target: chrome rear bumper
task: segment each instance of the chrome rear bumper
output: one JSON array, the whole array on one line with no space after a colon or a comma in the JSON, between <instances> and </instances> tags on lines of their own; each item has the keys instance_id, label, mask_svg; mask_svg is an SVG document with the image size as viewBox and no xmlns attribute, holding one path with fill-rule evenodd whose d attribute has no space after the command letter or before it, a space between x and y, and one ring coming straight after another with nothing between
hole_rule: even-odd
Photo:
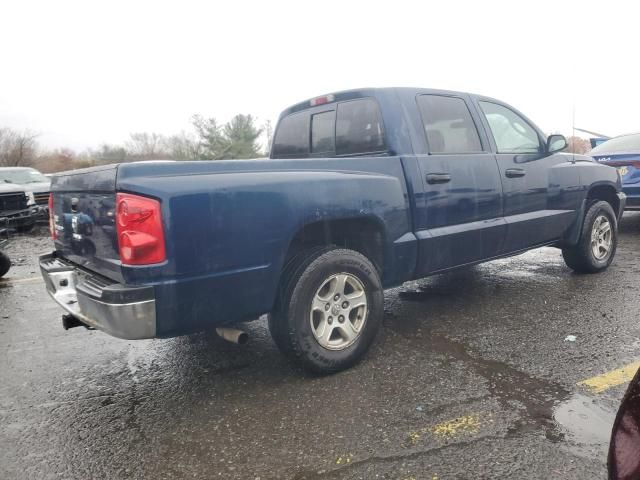
<instances>
[{"instance_id":1,"label":"chrome rear bumper","mask_svg":"<svg viewBox=\"0 0 640 480\"><path fill-rule=\"evenodd\" d=\"M57 303L69 313L87 325L123 339L134 339L153 338L156 334L156 313L153 287L129 287L90 273L53 254L40 256L40 268L48 292Z\"/></svg>"}]
</instances>

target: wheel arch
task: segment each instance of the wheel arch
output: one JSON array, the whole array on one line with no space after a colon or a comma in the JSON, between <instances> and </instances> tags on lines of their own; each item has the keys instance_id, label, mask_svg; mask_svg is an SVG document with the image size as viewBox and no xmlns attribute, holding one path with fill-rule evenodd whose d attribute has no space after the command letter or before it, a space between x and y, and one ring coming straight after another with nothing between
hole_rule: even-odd
<instances>
[{"instance_id":1,"label":"wheel arch","mask_svg":"<svg viewBox=\"0 0 640 480\"><path fill-rule=\"evenodd\" d=\"M316 220L308 222L298 228L289 241L284 260L284 265L302 251L315 246L327 246L332 245L357 251L369 259L374 265L381 276L384 270L386 239L386 230L383 221L374 215L367 216L348 217Z\"/></svg>"},{"instance_id":2,"label":"wheel arch","mask_svg":"<svg viewBox=\"0 0 640 480\"><path fill-rule=\"evenodd\" d=\"M586 198L587 204L594 200L600 200L605 201L610 204L616 214L616 218L618 218L620 213L620 201L617 194L617 190L615 186L607 182L601 182L591 185L587 193Z\"/></svg>"}]
</instances>

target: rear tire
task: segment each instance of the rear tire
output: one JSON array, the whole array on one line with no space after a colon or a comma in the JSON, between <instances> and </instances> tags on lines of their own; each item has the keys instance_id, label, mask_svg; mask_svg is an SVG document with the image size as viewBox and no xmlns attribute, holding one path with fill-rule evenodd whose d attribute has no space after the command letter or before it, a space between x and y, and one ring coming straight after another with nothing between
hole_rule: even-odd
<instances>
[{"instance_id":1,"label":"rear tire","mask_svg":"<svg viewBox=\"0 0 640 480\"><path fill-rule=\"evenodd\" d=\"M595 273L605 270L611 263L615 255L618 240L617 221L614 211L610 204L604 201L596 201L590 204L584 217L581 234L578 242L575 246L562 248L562 252L566 265L578 273Z\"/></svg>"},{"instance_id":2,"label":"rear tire","mask_svg":"<svg viewBox=\"0 0 640 480\"><path fill-rule=\"evenodd\" d=\"M2 252L0 252L0 277L4 276L9 270L11 266L11 262L8 256Z\"/></svg>"},{"instance_id":3,"label":"rear tire","mask_svg":"<svg viewBox=\"0 0 640 480\"><path fill-rule=\"evenodd\" d=\"M347 368L358 362L371 346L381 326L384 309L384 297L379 275L372 263L360 253L350 250L331 247L320 247L302 253L285 267L278 300L273 312L269 316L269 328L276 344L283 353L297 360L305 369L318 373L333 373Z\"/></svg>"}]
</instances>

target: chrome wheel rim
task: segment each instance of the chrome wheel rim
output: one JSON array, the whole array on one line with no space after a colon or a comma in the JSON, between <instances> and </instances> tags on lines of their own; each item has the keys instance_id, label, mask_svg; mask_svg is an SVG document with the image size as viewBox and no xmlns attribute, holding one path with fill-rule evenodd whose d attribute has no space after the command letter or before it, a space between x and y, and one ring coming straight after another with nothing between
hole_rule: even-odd
<instances>
[{"instance_id":1,"label":"chrome wheel rim","mask_svg":"<svg viewBox=\"0 0 640 480\"><path fill-rule=\"evenodd\" d=\"M613 241L612 232L612 227L608 217L601 215L596 218L593 224L591 236L591 247L594 257L598 260L604 260L610 253Z\"/></svg>"},{"instance_id":2,"label":"chrome wheel rim","mask_svg":"<svg viewBox=\"0 0 640 480\"><path fill-rule=\"evenodd\" d=\"M363 283L353 275L346 273L340 273L329 277L321 284L313 298L310 314L310 326L316 341L324 348L331 350L342 350L353 344L361 334L367 317L368 309L366 293Z\"/></svg>"}]
</instances>

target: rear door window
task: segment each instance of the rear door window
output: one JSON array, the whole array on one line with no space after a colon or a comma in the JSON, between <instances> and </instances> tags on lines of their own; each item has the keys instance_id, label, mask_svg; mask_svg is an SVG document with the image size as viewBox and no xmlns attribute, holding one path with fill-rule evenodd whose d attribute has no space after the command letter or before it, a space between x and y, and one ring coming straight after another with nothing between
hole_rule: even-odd
<instances>
[{"instance_id":1,"label":"rear door window","mask_svg":"<svg viewBox=\"0 0 640 480\"><path fill-rule=\"evenodd\" d=\"M371 153L381 153L386 151L383 125L377 102L371 98L365 98L338 104L336 119L336 132L335 149L337 155L353 155Z\"/></svg>"},{"instance_id":2,"label":"rear door window","mask_svg":"<svg viewBox=\"0 0 640 480\"><path fill-rule=\"evenodd\" d=\"M482 146L477 129L466 103L462 98L430 94L418 96L417 101L422 118L430 154L457 154L482 152Z\"/></svg>"},{"instance_id":3,"label":"rear door window","mask_svg":"<svg viewBox=\"0 0 640 480\"><path fill-rule=\"evenodd\" d=\"M285 116L280 122L273 143L273 158L302 157L308 156L309 152L309 116L308 112L301 112Z\"/></svg>"},{"instance_id":4,"label":"rear door window","mask_svg":"<svg viewBox=\"0 0 640 480\"><path fill-rule=\"evenodd\" d=\"M311 153L316 154L323 154L327 156L331 156L335 154L335 110L333 110L315 114L311 116Z\"/></svg>"}]
</instances>

